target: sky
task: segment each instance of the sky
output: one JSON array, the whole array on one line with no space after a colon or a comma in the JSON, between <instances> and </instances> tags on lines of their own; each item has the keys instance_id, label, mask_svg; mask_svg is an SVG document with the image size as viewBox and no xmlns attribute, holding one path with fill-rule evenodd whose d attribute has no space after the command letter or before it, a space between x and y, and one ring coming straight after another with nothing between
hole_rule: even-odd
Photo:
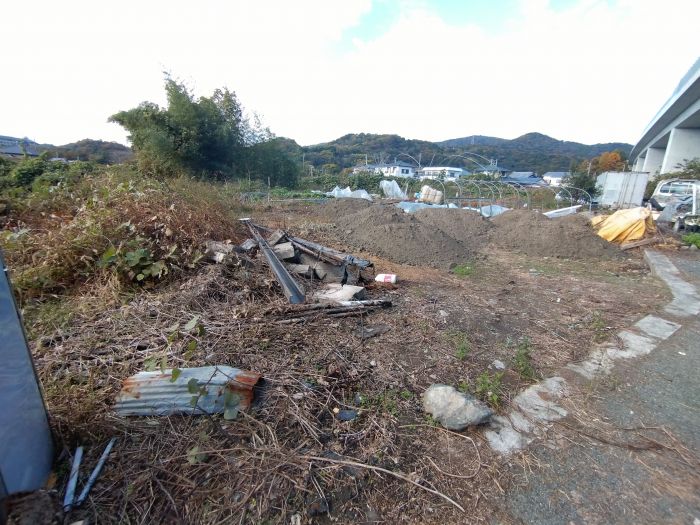
<instances>
[{"instance_id":1,"label":"sky","mask_svg":"<svg viewBox=\"0 0 700 525\"><path fill-rule=\"evenodd\" d=\"M3 61L0 85L0 133L59 145L87 138L127 142L127 134L120 126L107 122L108 116L147 101L165 105L164 71L185 82L196 96L209 96L219 86L234 90L247 110L258 113L275 134L292 138L303 145L330 141L348 133L395 133L408 138L436 141L476 134L512 138L534 130L559 139L585 143L634 142L700 54L697 24L700 17L700 0L280 0L165 0L98 2L91 0L25 0L4 3L0 47Z\"/></svg>"}]
</instances>

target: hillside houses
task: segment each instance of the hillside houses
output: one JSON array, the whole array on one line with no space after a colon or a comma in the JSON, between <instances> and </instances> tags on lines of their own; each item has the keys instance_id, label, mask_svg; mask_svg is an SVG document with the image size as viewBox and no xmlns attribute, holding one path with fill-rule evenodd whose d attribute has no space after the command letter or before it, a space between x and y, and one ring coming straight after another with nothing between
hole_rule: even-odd
<instances>
[{"instance_id":1,"label":"hillside houses","mask_svg":"<svg viewBox=\"0 0 700 525\"><path fill-rule=\"evenodd\" d=\"M11 157L20 157L27 156L34 157L39 155L35 150L36 143L26 138L19 138L7 136L0 136L0 155Z\"/></svg>"}]
</instances>

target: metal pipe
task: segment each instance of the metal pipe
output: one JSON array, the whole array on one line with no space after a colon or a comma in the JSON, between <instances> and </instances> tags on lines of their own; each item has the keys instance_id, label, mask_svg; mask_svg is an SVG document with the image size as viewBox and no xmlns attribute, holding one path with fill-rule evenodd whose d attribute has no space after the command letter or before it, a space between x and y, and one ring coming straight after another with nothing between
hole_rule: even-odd
<instances>
[{"instance_id":1,"label":"metal pipe","mask_svg":"<svg viewBox=\"0 0 700 525\"><path fill-rule=\"evenodd\" d=\"M64 512L69 512L73 507L75 496L75 490L77 485L79 470L83 453L83 447L79 446L76 450L72 463L70 475L63 503L63 508Z\"/></svg>"},{"instance_id":2,"label":"metal pipe","mask_svg":"<svg viewBox=\"0 0 700 525\"><path fill-rule=\"evenodd\" d=\"M80 506L84 502L101 471L107 458L117 439L115 436L109 442L95 467L92 472L79 497L74 506Z\"/></svg>"},{"instance_id":3,"label":"metal pipe","mask_svg":"<svg viewBox=\"0 0 700 525\"><path fill-rule=\"evenodd\" d=\"M241 219L248 227L266 258L272 271L283 289L285 295L291 304L300 304L305 302L305 294L280 261L265 239L263 238L249 219Z\"/></svg>"}]
</instances>

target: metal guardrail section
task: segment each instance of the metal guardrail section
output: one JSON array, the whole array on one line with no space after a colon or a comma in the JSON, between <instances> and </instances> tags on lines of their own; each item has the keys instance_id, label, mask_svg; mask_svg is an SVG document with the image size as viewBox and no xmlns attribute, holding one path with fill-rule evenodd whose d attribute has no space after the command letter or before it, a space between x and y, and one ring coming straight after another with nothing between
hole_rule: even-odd
<instances>
[{"instance_id":1,"label":"metal guardrail section","mask_svg":"<svg viewBox=\"0 0 700 525\"><path fill-rule=\"evenodd\" d=\"M272 270L283 289L285 295L291 304L300 304L305 302L305 294L278 258L265 239L263 238L249 219L241 219L241 221L247 225L258 245L263 252Z\"/></svg>"}]
</instances>

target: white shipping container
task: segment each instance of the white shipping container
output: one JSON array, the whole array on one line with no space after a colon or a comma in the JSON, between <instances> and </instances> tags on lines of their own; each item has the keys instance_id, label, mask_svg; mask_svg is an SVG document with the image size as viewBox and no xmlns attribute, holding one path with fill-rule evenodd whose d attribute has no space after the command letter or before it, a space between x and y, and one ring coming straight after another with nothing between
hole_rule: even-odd
<instances>
[{"instance_id":1,"label":"white shipping container","mask_svg":"<svg viewBox=\"0 0 700 525\"><path fill-rule=\"evenodd\" d=\"M641 206L649 175L647 172L604 172L597 177L596 185L600 188L601 192L598 201L600 206L618 209L631 208Z\"/></svg>"}]
</instances>

